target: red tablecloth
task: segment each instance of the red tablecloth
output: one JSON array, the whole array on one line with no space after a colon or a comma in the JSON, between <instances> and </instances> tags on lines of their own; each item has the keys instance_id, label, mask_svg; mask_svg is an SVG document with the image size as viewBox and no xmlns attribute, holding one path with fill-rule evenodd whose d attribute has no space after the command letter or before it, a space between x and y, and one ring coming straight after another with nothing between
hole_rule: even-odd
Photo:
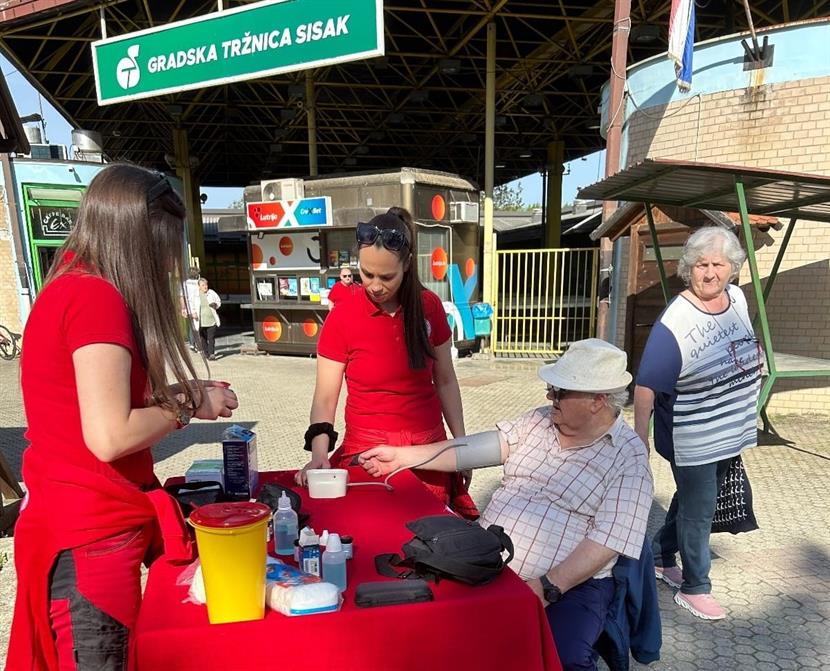
<instances>
[{"instance_id":1,"label":"red tablecloth","mask_svg":"<svg viewBox=\"0 0 830 671\"><path fill-rule=\"evenodd\" d=\"M434 602L362 609L354 606L354 590L359 583L384 579L375 572L373 560L376 554L400 551L401 545L413 536L403 523L421 516L446 512L443 506L407 471L393 477L394 493L379 487L352 487L345 498L324 500L308 498L307 491L293 486L292 473L261 473L261 482L279 482L303 494L303 509L311 514L310 524L319 532L325 529L354 537L354 558L348 562L348 586L340 612L290 618L267 609L263 621L209 625L205 607L182 602L188 589L174 584L183 567L157 561L150 571L135 638L138 671L188 671L270 669L374 670L379 669L440 671L521 669L529 671L561 669L541 602L510 569L488 585L472 587L446 580L432 586ZM351 469L350 481L367 480L362 469Z\"/></svg>"}]
</instances>

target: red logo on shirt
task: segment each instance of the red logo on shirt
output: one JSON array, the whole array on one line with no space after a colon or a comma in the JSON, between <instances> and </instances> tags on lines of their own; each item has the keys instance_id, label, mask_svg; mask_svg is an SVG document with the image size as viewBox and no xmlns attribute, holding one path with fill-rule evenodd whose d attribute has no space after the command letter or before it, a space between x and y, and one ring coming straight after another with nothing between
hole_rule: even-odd
<instances>
[{"instance_id":1,"label":"red logo on shirt","mask_svg":"<svg viewBox=\"0 0 830 671\"><path fill-rule=\"evenodd\" d=\"M262 327L263 337L270 342L276 342L281 338L282 332L282 325L278 318L271 316L267 316L262 323Z\"/></svg>"}]
</instances>

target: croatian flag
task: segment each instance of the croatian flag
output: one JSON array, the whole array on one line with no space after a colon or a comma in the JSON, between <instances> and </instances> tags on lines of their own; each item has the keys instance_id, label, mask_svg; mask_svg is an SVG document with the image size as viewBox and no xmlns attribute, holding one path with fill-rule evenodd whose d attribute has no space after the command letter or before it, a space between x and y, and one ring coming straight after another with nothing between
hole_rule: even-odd
<instances>
[{"instance_id":1,"label":"croatian flag","mask_svg":"<svg viewBox=\"0 0 830 671\"><path fill-rule=\"evenodd\" d=\"M695 0L672 0L669 28L668 56L675 64L676 79L678 87L681 91L687 91L691 88L692 76L692 62L694 43L695 21Z\"/></svg>"}]
</instances>

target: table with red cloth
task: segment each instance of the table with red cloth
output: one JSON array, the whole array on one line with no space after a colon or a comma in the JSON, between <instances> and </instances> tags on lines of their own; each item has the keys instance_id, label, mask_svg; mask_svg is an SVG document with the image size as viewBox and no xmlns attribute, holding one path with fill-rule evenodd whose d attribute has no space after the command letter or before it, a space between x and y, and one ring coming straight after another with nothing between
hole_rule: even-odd
<instances>
[{"instance_id":1,"label":"table with red cloth","mask_svg":"<svg viewBox=\"0 0 830 671\"><path fill-rule=\"evenodd\" d=\"M431 585L435 598L432 602L360 609L353 603L357 584L386 579L375 573L374 556L398 551L413 535L403 524L421 516L448 512L409 471L392 477L393 493L376 486L350 487L345 497L336 499L310 499L307 489L293 485L293 472L260 473L260 485L270 482L290 487L302 495L302 510L312 515L308 523L319 533L325 529L354 537L354 558L348 561L348 585L341 610L336 613L289 617L267 609L264 620L210 626L206 607L184 602L189 588L175 584L184 567L159 560L151 567L134 639L137 669L141 671L194 671L279 668L336 670L415 669L458 671L468 669L502 671L506 669L557 670L561 668L542 603L513 571L507 569L490 584L472 587L446 579ZM351 468L350 482L370 480L362 469Z\"/></svg>"}]
</instances>

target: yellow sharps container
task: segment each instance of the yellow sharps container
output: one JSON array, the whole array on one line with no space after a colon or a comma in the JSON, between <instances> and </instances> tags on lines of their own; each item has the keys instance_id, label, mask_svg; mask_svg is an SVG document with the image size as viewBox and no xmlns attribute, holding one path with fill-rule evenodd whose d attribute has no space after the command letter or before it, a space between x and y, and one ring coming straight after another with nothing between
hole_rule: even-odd
<instances>
[{"instance_id":1,"label":"yellow sharps container","mask_svg":"<svg viewBox=\"0 0 830 671\"><path fill-rule=\"evenodd\" d=\"M255 620L264 618L267 528L271 515L269 506L260 503L238 502L227 502L203 505L191 513L189 521L196 531L196 539L204 580L209 620L211 624Z\"/></svg>"}]
</instances>

